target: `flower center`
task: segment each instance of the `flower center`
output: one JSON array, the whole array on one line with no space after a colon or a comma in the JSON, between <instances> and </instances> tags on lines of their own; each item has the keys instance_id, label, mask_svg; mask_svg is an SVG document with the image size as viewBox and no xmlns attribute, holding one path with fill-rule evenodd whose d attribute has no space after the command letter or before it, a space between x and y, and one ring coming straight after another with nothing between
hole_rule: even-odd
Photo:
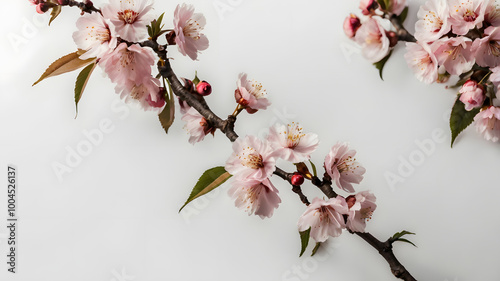
<instances>
[{"instance_id":1,"label":"flower center","mask_svg":"<svg viewBox=\"0 0 500 281\"><path fill-rule=\"evenodd\" d=\"M473 11L467 8L463 15L463 19L467 22L474 22L476 19L477 18L477 14Z\"/></svg>"},{"instance_id":2,"label":"flower center","mask_svg":"<svg viewBox=\"0 0 500 281\"><path fill-rule=\"evenodd\" d=\"M138 86L137 85L132 88L130 95L133 99L140 100L142 99L145 94L147 94L147 88L142 84Z\"/></svg>"},{"instance_id":3,"label":"flower center","mask_svg":"<svg viewBox=\"0 0 500 281\"><path fill-rule=\"evenodd\" d=\"M254 80L252 80L252 83L250 89L248 89L249 93L253 95L256 99L265 98L267 94L265 88L264 90L262 84Z\"/></svg>"},{"instance_id":4,"label":"flower center","mask_svg":"<svg viewBox=\"0 0 500 281\"><path fill-rule=\"evenodd\" d=\"M135 56L134 52L131 52L127 50L123 50L122 54L120 57L120 64L122 68L125 68L130 66L130 65L135 63Z\"/></svg>"},{"instance_id":5,"label":"flower center","mask_svg":"<svg viewBox=\"0 0 500 281\"><path fill-rule=\"evenodd\" d=\"M288 148L295 148L300 142L300 140L305 134L302 133L303 127L302 129L299 125L292 122L292 125L288 124L288 132L284 131L286 132L283 133L287 135L286 144Z\"/></svg>"},{"instance_id":6,"label":"flower center","mask_svg":"<svg viewBox=\"0 0 500 281\"><path fill-rule=\"evenodd\" d=\"M356 165L356 159L350 156L345 159L337 164L337 168L340 174L341 173L346 173L350 171L352 173L354 173L354 170L360 166L358 165ZM334 162L337 163L337 161Z\"/></svg>"},{"instance_id":7,"label":"flower center","mask_svg":"<svg viewBox=\"0 0 500 281\"><path fill-rule=\"evenodd\" d=\"M85 28L90 28L88 35L91 38L102 43L107 42L111 39L110 31L107 27L98 29L95 28L95 26L88 26Z\"/></svg>"},{"instance_id":8,"label":"flower center","mask_svg":"<svg viewBox=\"0 0 500 281\"><path fill-rule=\"evenodd\" d=\"M456 60L456 59L459 55L461 52L460 50L461 46L453 46L450 44L449 43L449 47L451 47L451 49L447 51L446 51L450 57L451 55L452 60Z\"/></svg>"},{"instance_id":9,"label":"flower center","mask_svg":"<svg viewBox=\"0 0 500 281\"><path fill-rule=\"evenodd\" d=\"M139 13L129 9L126 9L126 10L118 12L118 18L127 24L133 24L136 20L139 14Z\"/></svg>"},{"instance_id":10,"label":"flower center","mask_svg":"<svg viewBox=\"0 0 500 281\"><path fill-rule=\"evenodd\" d=\"M488 119L487 128L488 130L492 130L496 127L495 126L497 119L494 117Z\"/></svg>"},{"instance_id":11,"label":"flower center","mask_svg":"<svg viewBox=\"0 0 500 281\"><path fill-rule=\"evenodd\" d=\"M184 35L193 39L196 40L200 39L201 32L203 29L203 27L196 21L192 19L189 19L183 29L183 31Z\"/></svg>"},{"instance_id":12,"label":"flower center","mask_svg":"<svg viewBox=\"0 0 500 281\"><path fill-rule=\"evenodd\" d=\"M371 209L371 207L366 207L368 208L362 208L360 211L360 215L361 219L367 219L368 221L372 218L373 212Z\"/></svg>"},{"instance_id":13,"label":"flower center","mask_svg":"<svg viewBox=\"0 0 500 281\"><path fill-rule=\"evenodd\" d=\"M426 15L424 17L424 21L426 25L428 30L432 32L438 32L441 30L443 23L442 19L438 16L436 14L434 11L428 11Z\"/></svg>"},{"instance_id":14,"label":"flower center","mask_svg":"<svg viewBox=\"0 0 500 281\"><path fill-rule=\"evenodd\" d=\"M500 57L500 45L498 41L491 40L490 42L489 40L489 51L493 56Z\"/></svg>"},{"instance_id":15,"label":"flower center","mask_svg":"<svg viewBox=\"0 0 500 281\"><path fill-rule=\"evenodd\" d=\"M264 168L263 160L263 157L252 148L248 147L243 149L241 156L237 156L241 161L241 165L254 169Z\"/></svg>"}]
</instances>

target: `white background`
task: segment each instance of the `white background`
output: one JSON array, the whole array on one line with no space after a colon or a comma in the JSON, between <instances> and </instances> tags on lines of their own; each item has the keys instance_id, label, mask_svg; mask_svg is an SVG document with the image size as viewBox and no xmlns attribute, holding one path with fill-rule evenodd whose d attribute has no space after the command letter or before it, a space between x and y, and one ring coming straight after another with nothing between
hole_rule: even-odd
<instances>
[{"instance_id":1,"label":"white background","mask_svg":"<svg viewBox=\"0 0 500 281\"><path fill-rule=\"evenodd\" d=\"M30 86L53 60L76 49L72 39L78 9L63 8L63 14L48 28L46 16L38 16L27 1L12 1L1 12L0 162L1 169L0 216L6 220L6 166L13 163L18 169L18 274L9 274L5 263L7 228L0 227L0 280L99 281L152 280L395 280L386 263L367 243L347 232L331 241L316 258L298 257L300 244L295 222L305 209L289 186L277 178L273 179L283 201L271 219L262 220L236 209L227 194L228 183L207 198L196 201L178 215L178 210L187 198L198 177L206 169L223 164L231 152L230 142L219 132L194 146L190 145L179 114L169 134L165 134L154 114L122 103L114 92L113 85L96 70L81 101L76 120L73 93L76 72L45 80L35 87ZM179 76L192 77L196 69L200 77L212 83L214 93L206 99L219 116L229 115L235 107L233 95L238 72L246 72L266 87L273 106L254 115L241 114L236 124L237 133L264 136L268 126L278 122L300 121L306 132L316 132L322 142L312 158L319 167L330 147L338 141L348 141L358 152L357 158L367 169L364 180L357 190L371 189L378 198L378 207L367 229L382 240L403 229L418 233L410 238L419 248L403 243L395 244L395 253L417 279L430 281L499 280L500 225L498 218L499 146L484 140L470 127L451 150L447 118L456 93L439 85L426 86L416 80L403 59L404 47L399 45L388 63L381 81L375 68L362 58L358 49L342 32L342 22L349 12L358 12L356 0L339 4L335 1L304 1L232 0L191 1L207 18L206 31L212 45L194 62L171 49L172 65ZM67 165L68 149L74 150L88 142L83 132L97 130L104 119L112 123L112 129L60 181L53 169L54 162ZM155 13L166 12L165 21L170 28L176 2L157 1ZM420 1L411 1L407 26L412 31ZM322 195L306 184L303 189L311 198ZM387 175L397 175L401 181L390 184ZM280 167L292 172L290 163L278 163ZM216 11L217 3L230 9ZM426 142L426 151L417 145Z\"/></svg>"}]
</instances>

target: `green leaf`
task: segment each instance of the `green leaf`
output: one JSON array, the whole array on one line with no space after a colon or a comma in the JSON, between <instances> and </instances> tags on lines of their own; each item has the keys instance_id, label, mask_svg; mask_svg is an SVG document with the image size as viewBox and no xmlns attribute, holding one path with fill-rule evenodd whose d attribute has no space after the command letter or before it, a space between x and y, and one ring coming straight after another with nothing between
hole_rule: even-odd
<instances>
[{"instance_id":1,"label":"green leaf","mask_svg":"<svg viewBox=\"0 0 500 281\"><path fill-rule=\"evenodd\" d=\"M400 22L402 23L400 24L403 24L407 17L409 8L410 7L406 6L398 17Z\"/></svg>"},{"instance_id":2,"label":"green leaf","mask_svg":"<svg viewBox=\"0 0 500 281\"><path fill-rule=\"evenodd\" d=\"M160 29L164 26L162 25L161 24L163 19L164 13L162 13L159 17L156 22L158 29L158 30L162 30Z\"/></svg>"},{"instance_id":3,"label":"green leaf","mask_svg":"<svg viewBox=\"0 0 500 281\"><path fill-rule=\"evenodd\" d=\"M85 52L79 51L75 52L62 57L52 63L41 76L32 86L36 85L41 81L49 77L55 76L75 70L88 65L96 60L95 58L91 58L86 60L79 59L79 56Z\"/></svg>"},{"instance_id":4,"label":"green leaf","mask_svg":"<svg viewBox=\"0 0 500 281\"><path fill-rule=\"evenodd\" d=\"M310 162L313 172L313 174L316 178L317 176L317 172L315 164L310 160L308 161Z\"/></svg>"},{"instance_id":5,"label":"green leaf","mask_svg":"<svg viewBox=\"0 0 500 281\"><path fill-rule=\"evenodd\" d=\"M227 172L224 167L219 166L219 167L212 168L204 172L197 182L185 204L180 208L179 212L189 203L195 199L213 190L222 184L232 176L232 175Z\"/></svg>"},{"instance_id":6,"label":"green leaf","mask_svg":"<svg viewBox=\"0 0 500 281\"><path fill-rule=\"evenodd\" d=\"M473 121L475 116L480 112L480 108L475 108L470 111L465 110L465 104L459 100L460 94L456 100L451 112L450 119L450 128L452 133L451 148L454 142L458 135L470 125Z\"/></svg>"},{"instance_id":7,"label":"green leaf","mask_svg":"<svg viewBox=\"0 0 500 281\"><path fill-rule=\"evenodd\" d=\"M400 238L395 241L398 241L405 242L410 244L416 247L417 247L414 243L408 240L403 238Z\"/></svg>"},{"instance_id":8,"label":"green leaf","mask_svg":"<svg viewBox=\"0 0 500 281\"><path fill-rule=\"evenodd\" d=\"M192 81L195 86L200 82L200 80L197 75L197 70L195 73L195 77Z\"/></svg>"},{"instance_id":9,"label":"green leaf","mask_svg":"<svg viewBox=\"0 0 500 281\"><path fill-rule=\"evenodd\" d=\"M151 37L153 37L153 33L152 29L150 25L145 26L147 27L147 29L149 37L153 38Z\"/></svg>"},{"instance_id":10,"label":"green leaf","mask_svg":"<svg viewBox=\"0 0 500 281\"><path fill-rule=\"evenodd\" d=\"M390 4L390 0L377 0L377 1L380 6L381 10L386 10L388 6L389 8Z\"/></svg>"},{"instance_id":11,"label":"green leaf","mask_svg":"<svg viewBox=\"0 0 500 281\"><path fill-rule=\"evenodd\" d=\"M316 242L316 244L312 251L311 257L314 256L320 247L321 246L321 242Z\"/></svg>"},{"instance_id":12,"label":"green leaf","mask_svg":"<svg viewBox=\"0 0 500 281\"><path fill-rule=\"evenodd\" d=\"M299 257L301 257L305 251L308 245L310 237L310 234L311 228L308 229L304 231L300 232L299 231L301 242L301 251L299 255Z\"/></svg>"},{"instance_id":13,"label":"green leaf","mask_svg":"<svg viewBox=\"0 0 500 281\"><path fill-rule=\"evenodd\" d=\"M414 235L416 234L411 232L404 230L403 231L395 233L392 237L393 240L396 240L400 238L405 235Z\"/></svg>"},{"instance_id":14,"label":"green leaf","mask_svg":"<svg viewBox=\"0 0 500 281\"><path fill-rule=\"evenodd\" d=\"M78 104L80 100L88 82L93 71L97 65L96 61L83 69L78 76L75 85L75 99L76 113L78 116Z\"/></svg>"},{"instance_id":15,"label":"green leaf","mask_svg":"<svg viewBox=\"0 0 500 281\"><path fill-rule=\"evenodd\" d=\"M382 80L383 80L383 69L386 63L390 57L392 53L392 50L391 52L381 60L380 61L373 64L379 71L379 75Z\"/></svg>"},{"instance_id":16,"label":"green leaf","mask_svg":"<svg viewBox=\"0 0 500 281\"><path fill-rule=\"evenodd\" d=\"M49 21L49 25L48 23L49 27L50 25L55 18L61 13L62 7L58 5L52 8L51 13L50 12L51 17Z\"/></svg>"},{"instance_id":17,"label":"green leaf","mask_svg":"<svg viewBox=\"0 0 500 281\"><path fill-rule=\"evenodd\" d=\"M170 83L167 81L169 88L168 94L164 96L167 103L162 111L159 115L159 120L163 128L167 134L169 129L173 123L175 118L175 100L173 96L173 92Z\"/></svg>"}]
</instances>

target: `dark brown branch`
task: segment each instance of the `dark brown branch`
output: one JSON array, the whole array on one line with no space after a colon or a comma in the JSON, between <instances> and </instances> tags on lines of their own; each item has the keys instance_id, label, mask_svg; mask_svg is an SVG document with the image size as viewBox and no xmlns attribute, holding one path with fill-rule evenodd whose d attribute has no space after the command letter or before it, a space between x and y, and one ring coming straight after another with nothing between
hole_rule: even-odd
<instances>
[{"instance_id":1,"label":"dark brown branch","mask_svg":"<svg viewBox=\"0 0 500 281\"><path fill-rule=\"evenodd\" d=\"M67 6L73 7L77 7L81 9L82 13L90 13L94 12L101 13L101 11L95 7L91 1L89 1L86 3L73 0L69 0L66 2L68 2Z\"/></svg>"},{"instance_id":2,"label":"dark brown branch","mask_svg":"<svg viewBox=\"0 0 500 281\"><path fill-rule=\"evenodd\" d=\"M398 40L402 41L411 42L416 42L416 40L414 36L407 31L401 22L398 16L394 15L389 15L389 19L396 30L396 34L398 35Z\"/></svg>"},{"instance_id":3,"label":"dark brown branch","mask_svg":"<svg viewBox=\"0 0 500 281\"><path fill-rule=\"evenodd\" d=\"M173 71L169 62L166 56L166 51L164 47L150 40L150 41L141 43L140 45L152 47L160 57L160 61L158 67L160 74L170 82L174 94L194 108L209 122L216 128L222 131L228 138L233 143L238 137L234 130L234 124L236 120L236 116L230 115L227 120L223 120L213 113L208 106L193 96L191 92L185 89ZM392 250L392 244L389 240L384 243L377 239L369 233L352 232L367 242L379 252L388 263L395 277L408 281L416 281L400 262L396 258ZM311 182L317 187L329 198L333 198L338 195L333 191L331 179L326 173L322 181L317 177L312 177ZM274 174L291 183L291 178L294 173L288 173L277 167ZM292 191L298 194L302 202L308 206L309 202L299 186L293 186Z\"/></svg>"}]
</instances>

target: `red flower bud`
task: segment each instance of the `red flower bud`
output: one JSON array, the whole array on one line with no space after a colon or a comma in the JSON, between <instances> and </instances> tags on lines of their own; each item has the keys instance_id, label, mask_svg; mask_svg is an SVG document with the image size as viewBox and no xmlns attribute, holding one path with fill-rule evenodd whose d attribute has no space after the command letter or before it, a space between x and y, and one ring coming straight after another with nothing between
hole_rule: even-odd
<instances>
[{"instance_id":1,"label":"red flower bud","mask_svg":"<svg viewBox=\"0 0 500 281\"><path fill-rule=\"evenodd\" d=\"M395 32L391 31L386 31L386 35L388 38L390 43L389 46L390 47L392 48L393 47L398 43L398 36Z\"/></svg>"},{"instance_id":2,"label":"red flower bud","mask_svg":"<svg viewBox=\"0 0 500 281\"><path fill-rule=\"evenodd\" d=\"M49 10L50 6L46 3L40 3L36 6L36 10L39 14L43 14Z\"/></svg>"},{"instance_id":3,"label":"red flower bud","mask_svg":"<svg viewBox=\"0 0 500 281\"><path fill-rule=\"evenodd\" d=\"M212 91L211 86L208 82L204 81L200 81L196 86L196 89L197 93L203 96L205 96L210 95Z\"/></svg>"},{"instance_id":4,"label":"red flower bud","mask_svg":"<svg viewBox=\"0 0 500 281\"><path fill-rule=\"evenodd\" d=\"M292 176L291 181L291 183L292 185L299 186L303 184L304 182L304 178L300 173L296 173Z\"/></svg>"},{"instance_id":5,"label":"red flower bud","mask_svg":"<svg viewBox=\"0 0 500 281\"><path fill-rule=\"evenodd\" d=\"M64 6L69 4L69 0L58 0L59 5Z\"/></svg>"},{"instance_id":6,"label":"red flower bud","mask_svg":"<svg viewBox=\"0 0 500 281\"><path fill-rule=\"evenodd\" d=\"M360 19L355 15L351 13L345 20L343 26L345 34L350 38L352 38L355 36L356 32L359 28L361 25Z\"/></svg>"}]
</instances>

